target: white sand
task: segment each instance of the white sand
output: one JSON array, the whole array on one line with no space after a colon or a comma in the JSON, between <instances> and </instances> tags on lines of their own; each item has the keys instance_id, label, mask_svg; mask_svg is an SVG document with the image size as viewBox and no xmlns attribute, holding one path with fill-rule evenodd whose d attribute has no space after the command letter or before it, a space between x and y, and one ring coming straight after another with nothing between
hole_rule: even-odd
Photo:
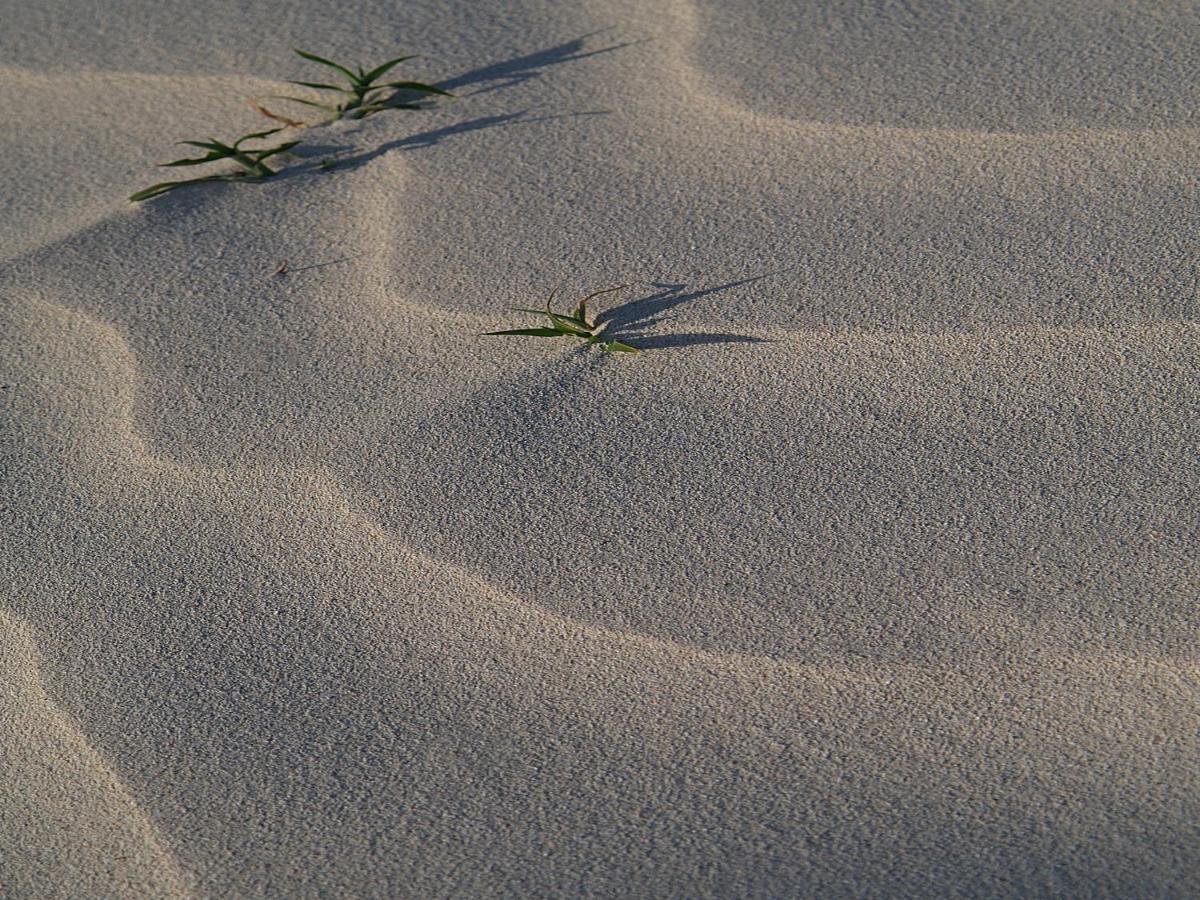
<instances>
[{"instance_id":1,"label":"white sand","mask_svg":"<svg viewBox=\"0 0 1200 900\"><path fill-rule=\"evenodd\" d=\"M1194 896L1200 879L1200 686L1197 257L1200 18L1193 3L789 3L782 0L275 3L0 1L0 722L0 895L5 897L606 896ZM370 65L406 50L430 55L398 71L455 89L456 101L302 133L315 153L263 186L204 186L133 206L124 197L160 178L177 140L265 128L244 99L319 73L288 53L291 44ZM613 329L648 352L614 358L556 342L478 335L535 322L504 307L536 305L563 279L573 294L633 279L647 283L619 299ZM357 161L330 175L314 161L339 146Z\"/></svg>"}]
</instances>

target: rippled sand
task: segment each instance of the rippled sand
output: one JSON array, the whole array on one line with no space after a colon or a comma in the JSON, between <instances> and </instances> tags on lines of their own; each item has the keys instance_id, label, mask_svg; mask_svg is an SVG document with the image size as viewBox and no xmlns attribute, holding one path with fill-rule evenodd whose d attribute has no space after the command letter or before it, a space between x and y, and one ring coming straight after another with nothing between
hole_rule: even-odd
<instances>
[{"instance_id":1,"label":"rippled sand","mask_svg":"<svg viewBox=\"0 0 1200 900\"><path fill-rule=\"evenodd\" d=\"M1200 26L1192 4L787 3L776 1L298 3L252 10L224 4L0 0L0 341L0 894L13 897L586 896L1189 896L1200 877L1200 569L1196 458L1200 363L1195 254ZM245 101L316 73L288 54L291 44L368 65L406 50L428 54L401 75L436 81L459 95L435 108L303 132L310 154L268 184L205 186L134 206L123 198L154 181L175 140L266 128ZM599 306L640 357L607 356L558 342L479 336L528 322L506 307L539 305L557 283L573 294L631 280L639 285ZM346 161L329 174L314 164L335 151Z\"/></svg>"}]
</instances>

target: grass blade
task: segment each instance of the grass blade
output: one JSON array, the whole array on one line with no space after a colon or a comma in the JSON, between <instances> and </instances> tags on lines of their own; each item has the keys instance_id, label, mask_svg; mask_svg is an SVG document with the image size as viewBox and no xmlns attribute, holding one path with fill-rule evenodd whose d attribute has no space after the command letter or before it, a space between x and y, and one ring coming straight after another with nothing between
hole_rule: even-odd
<instances>
[{"instance_id":1,"label":"grass blade","mask_svg":"<svg viewBox=\"0 0 1200 900\"><path fill-rule=\"evenodd\" d=\"M220 142L211 139L208 141L196 141L186 140L177 142L178 144L187 145L209 150L229 152L233 149Z\"/></svg>"},{"instance_id":2,"label":"grass blade","mask_svg":"<svg viewBox=\"0 0 1200 900\"><path fill-rule=\"evenodd\" d=\"M215 160L229 158L229 154L214 151L202 158L183 159L161 164L158 165L161 167L169 167L188 166L204 164Z\"/></svg>"},{"instance_id":3,"label":"grass blade","mask_svg":"<svg viewBox=\"0 0 1200 900\"><path fill-rule=\"evenodd\" d=\"M612 340L602 345L602 349L607 352L626 352L639 353L639 349L620 341Z\"/></svg>"},{"instance_id":4,"label":"grass blade","mask_svg":"<svg viewBox=\"0 0 1200 900\"><path fill-rule=\"evenodd\" d=\"M130 201L138 202L155 197L181 187L206 182L231 180L236 176L224 175L214 175L192 179L159 183L130 196Z\"/></svg>"},{"instance_id":5,"label":"grass blade","mask_svg":"<svg viewBox=\"0 0 1200 900\"><path fill-rule=\"evenodd\" d=\"M586 337L591 335L591 329L583 322L572 317L550 312L548 315L551 321L562 329L576 335Z\"/></svg>"},{"instance_id":6,"label":"grass blade","mask_svg":"<svg viewBox=\"0 0 1200 900\"><path fill-rule=\"evenodd\" d=\"M588 295L581 301L581 304L585 304L590 300L598 296L618 291L634 286L632 283L630 284L623 284L598 291Z\"/></svg>"},{"instance_id":7,"label":"grass blade","mask_svg":"<svg viewBox=\"0 0 1200 900\"><path fill-rule=\"evenodd\" d=\"M265 131L246 135L236 140L232 146L235 149L239 148L242 143L249 140L260 139L275 134L283 130L282 128L276 128Z\"/></svg>"},{"instance_id":8,"label":"grass blade","mask_svg":"<svg viewBox=\"0 0 1200 900\"><path fill-rule=\"evenodd\" d=\"M296 48L292 48L294 52L303 58L335 69L343 73L354 83L360 83L359 76L355 75L352 71L340 65L329 60L308 52Z\"/></svg>"},{"instance_id":9,"label":"grass blade","mask_svg":"<svg viewBox=\"0 0 1200 900\"><path fill-rule=\"evenodd\" d=\"M368 84L380 77L396 65L402 62L418 57L414 55L409 55L397 58L382 64L362 75L362 82Z\"/></svg>"},{"instance_id":10,"label":"grass blade","mask_svg":"<svg viewBox=\"0 0 1200 900\"><path fill-rule=\"evenodd\" d=\"M297 140L285 143L276 147L261 151L248 151L253 154L255 159L260 162L272 156L285 152L298 145L303 142Z\"/></svg>"},{"instance_id":11,"label":"grass blade","mask_svg":"<svg viewBox=\"0 0 1200 900\"><path fill-rule=\"evenodd\" d=\"M130 195L129 200L133 202L138 202L152 198L168 192L176 188L192 183L191 181L174 181L155 184L148 188Z\"/></svg>"},{"instance_id":12,"label":"grass blade","mask_svg":"<svg viewBox=\"0 0 1200 900\"><path fill-rule=\"evenodd\" d=\"M293 80L289 80L286 82L296 85L303 86L319 90L334 91L341 93L352 93L344 87L333 85Z\"/></svg>"}]
</instances>

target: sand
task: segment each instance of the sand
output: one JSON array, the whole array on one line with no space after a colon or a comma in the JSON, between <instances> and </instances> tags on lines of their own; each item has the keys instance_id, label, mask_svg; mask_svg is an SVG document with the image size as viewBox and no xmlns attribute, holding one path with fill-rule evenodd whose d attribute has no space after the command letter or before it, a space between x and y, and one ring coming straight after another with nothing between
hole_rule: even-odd
<instances>
[{"instance_id":1,"label":"sand","mask_svg":"<svg viewBox=\"0 0 1200 900\"><path fill-rule=\"evenodd\" d=\"M1192 897L1200 880L1200 554L1196 212L1200 198L1200 20L1193 3L804 3L700 0L242 4L172 0L0 2L0 554L0 895L7 897ZM427 54L398 71L456 92L436 107L303 131L309 149L263 185L206 185L135 206L126 196L160 179L174 141L268 127L246 101L318 73L288 52L289 45L369 65L406 51ZM507 309L629 281L636 287L599 301L637 356L481 332L537 324Z\"/></svg>"}]
</instances>

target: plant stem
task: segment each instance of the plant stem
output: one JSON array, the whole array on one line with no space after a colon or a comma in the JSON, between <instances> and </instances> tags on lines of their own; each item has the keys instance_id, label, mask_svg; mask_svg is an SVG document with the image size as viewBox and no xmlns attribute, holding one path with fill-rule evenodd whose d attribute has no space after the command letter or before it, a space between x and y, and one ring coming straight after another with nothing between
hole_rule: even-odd
<instances>
[{"instance_id":1,"label":"plant stem","mask_svg":"<svg viewBox=\"0 0 1200 900\"><path fill-rule=\"evenodd\" d=\"M238 150L233 152L233 158L249 172L256 177L269 177L275 174L275 171L243 151Z\"/></svg>"}]
</instances>

